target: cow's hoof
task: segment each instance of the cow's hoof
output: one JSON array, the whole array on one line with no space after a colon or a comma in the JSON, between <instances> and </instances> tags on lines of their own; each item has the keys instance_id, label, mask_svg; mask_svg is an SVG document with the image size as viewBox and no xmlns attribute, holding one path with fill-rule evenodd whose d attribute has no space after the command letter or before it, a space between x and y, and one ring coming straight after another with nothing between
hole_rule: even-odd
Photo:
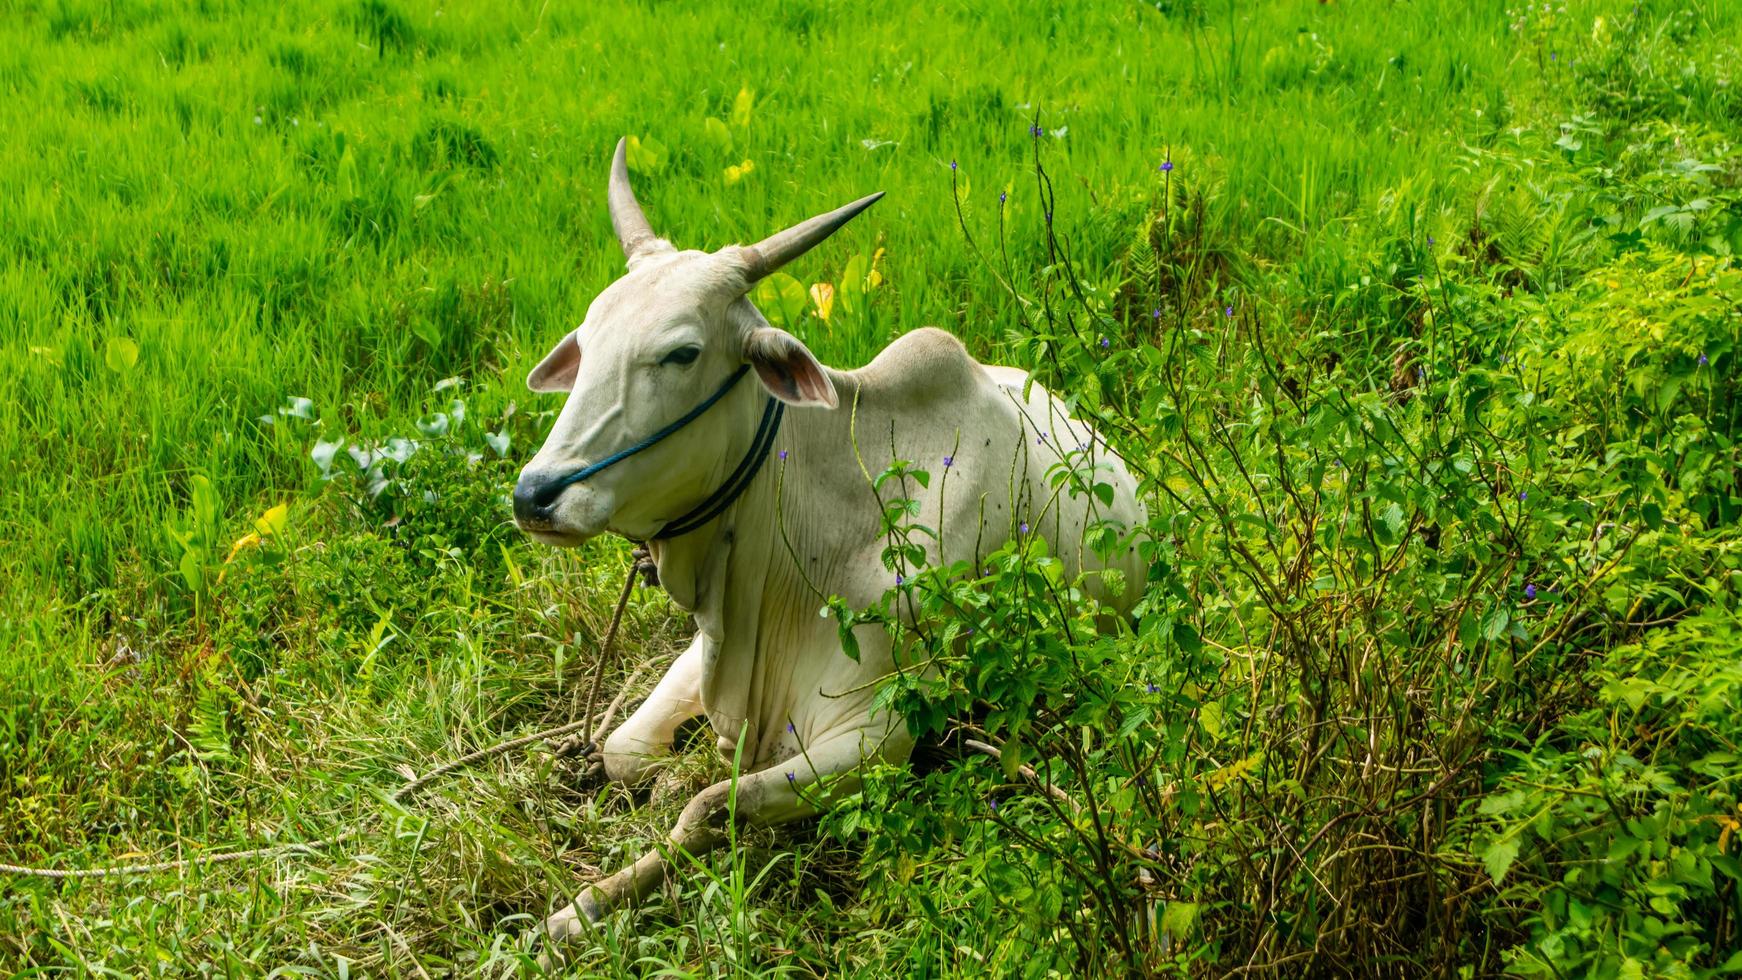
<instances>
[{"instance_id":1,"label":"cow's hoof","mask_svg":"<svg viewBox=\"0 0 1742 980\"><path fill-rule=\"evenodd\" d=\"M591 759L598 756L600 747L593 741L584 741L578 736L572 736L557 744L552 751L557 758L563 758L578 755Z\"/></svg>"},{"instance_id":2,"label":"cow's hoof","mask_svg":"<svg viewBox=\"0 0 1742 980\"><path fill-rule=\"evenodd\" d=\"M556 759L579 757L582 763L578 777L573 780L574 787L583 790L597 787L605 781L604 757L595 742L581 742L578 737L569 739L553 747L551 754Z\"/></svg>"}]
</instances>

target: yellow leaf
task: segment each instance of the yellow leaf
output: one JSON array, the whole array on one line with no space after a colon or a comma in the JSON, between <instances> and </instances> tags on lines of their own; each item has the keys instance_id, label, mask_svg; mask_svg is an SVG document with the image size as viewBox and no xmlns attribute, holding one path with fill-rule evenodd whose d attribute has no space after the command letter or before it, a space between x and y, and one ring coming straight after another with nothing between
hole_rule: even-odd
<instances>
[{"instance_id":1,"label":"yellow leaf","mask_svg":"<svg viewBox=\"0 0 1742 980\"><path fill-rule=\"evenodd\" d=\"M1199 724L1208 735L1213 739L1219 740L1222 729L1222 710L1220 704L1216 702L1210 702L1202 705L1199 709Z\"/></svg>"},{"instance_id":2,"label":"yellow leaf","mask_svg":"<svg viewBox=\"0 0 1742 980\"><path fill-rule=\"evenodd\" d=\"M288 503L282 503L267 510L255 521L255 528L260 535L265 536L273 534L283 530L287 522L288 514Z\"/></svg>"},{"instance_id":3,"label":"yellow leaf","mask_svg":"<svg viewBox=\"0 0 1742 980\"><path fill-rule=\"evenodd\" d=\"M816 315L825 322L829 321L834 306L836 291L832 284L825 282L818 282L810 287L809 293L816 307Z\"/></svg>"},{"instance_id":4,"label":"yellow leaf","mask_svg":"<svg viewBox=\"0 0 1742 980\"><path fill-rule=\"evenodd\" d=\"M874 288L884 281L881 273L878 269L878 265L885 253L885 248L876 249L871 259L870 268L866 278L867 289Z\"/></svg>"},{"instance_id":5,"label":"yellow leaf","mask_svg":"<svg viewBox=\"0 0 1742 980\"><path fill-rule=\"evenodd\" d=\"M730 121L733 126L742 129L747 128L750 121L753 106L754 94L749 88L743 87L735 98L730 115Z\"/></svg>"},{"instance_id":6,"label":"yellow leaf","mask_svg":"<svg viewBox=\"0 0 1742 980\"><path fill-rule=\"evenodd\" d=\"M735 184L754 169L754 165L751 160L747 159L738 165L729 166L724 170L726 182L730 184Z\"/></svg>"},{"instance_id":7,"label":"yellow leaf","mask_svg":"<svg viewBox=\"0 0 1742 980\"><path fill-rule=\"evenodd\" d=\"M243 549L260 545L262 540L259 534L250 532L235 541L224 562L226 565L232 562Z\"/></svg>"},{"instance_id":8,"label":"yellow leaf","mask_svg":"<svg viewBox=\"0 0 1742 980\"><path fill-rule=\"evenodd\" d=\"M652 173L659 170L663 162L666 148L656 139L650 136L645 138L628 136L625 151L626 161L630 168L639 173Z\"/></svg>"},{"instance_id":9,"label":"yellow leaf","mask_svg":"<svg viewBox=\"0 0 1742 980\"><path fill-rule=\"evenodd\" d=\"M1245 759L1239 760L1210 773L1208 777L1208 783L1212 789L1220 789L1225 786L1244 777L1262 762L1264 754L1260 751Z\"/></svg>"}]
</instances>

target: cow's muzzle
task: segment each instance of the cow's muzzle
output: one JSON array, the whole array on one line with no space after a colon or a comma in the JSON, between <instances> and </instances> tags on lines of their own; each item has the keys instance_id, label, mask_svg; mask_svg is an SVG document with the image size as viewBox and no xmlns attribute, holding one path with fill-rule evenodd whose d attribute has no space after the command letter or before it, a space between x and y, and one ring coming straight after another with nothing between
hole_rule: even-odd
<instances>
[{"instance_id":1,"label":"cow's muzzle","mask_svg":"<svg viewBox=\"0 0 1742 980\"><path fill-rule=\"evenodd\" d=\"M554 506L566 485L561 477L523 471L518 480L512 495L512 504L515 521L524 531L548 531L554 527Z\"/></svg>"}]
</instances>

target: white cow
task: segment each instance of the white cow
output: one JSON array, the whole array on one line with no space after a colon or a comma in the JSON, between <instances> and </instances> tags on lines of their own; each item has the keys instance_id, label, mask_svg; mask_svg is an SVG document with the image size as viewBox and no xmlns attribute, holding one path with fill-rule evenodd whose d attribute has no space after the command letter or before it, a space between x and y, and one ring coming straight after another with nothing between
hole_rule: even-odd
<instances>
[{"instance_id":1,"label":"white cow","mask_svg":"<svg viewBox=\"0 0 1742 980\"><path fill-rule=\"evenodd\" d=\"M743 739L736 813L754 824L774 824L814 814L822 776L831 795L853 791L863 759L906 760L912 742L900 720L870 710L878 680L892 670L891 642L880 629L861 627L858 662L844 655L834 620L818 616L825 597L838 594L859 609L873 604L893 583L882 562L878 499L868 479L898 454L941 477L920 493L921 522L943 532L931 560L971 559L1020 533L1043 533L1070 573L1103 567L1082 544L1085 525L1110 520L1132 528L1144 518L1132 476L1085 424L1067 419L1062 405L1016 369L978 364L952 335L929 327L901 336L865 368L845 372L823 366L795 336L770 326L745 295L762 277L811 248L878 199L877 194L797 225L754 246L682 252L654 234L631 191L621 142L613 160L608 203L629 271L594 299L583 322L529 373L530 389L569 392L551 435L520 476L513 498L516 523L536 540L571 547L607 530L648 544L662 584L699 630L645 702L601 747L608 779L641 780L670 754L675 731L684 720L705 714L728 758ZM562 939L658 886L670 864L657 850L589 888L544 925L551 938ZM729 780L698 793L671 831L670 846L698 855L724 841ZM1047 472L1072 452L1093 456L1116 493L1111 504L1056 488ZM1138 555L1123 545L1112 562L1132 588L1107 600L1123 611L1143 577Z\"/></svg>"}]
</instances>

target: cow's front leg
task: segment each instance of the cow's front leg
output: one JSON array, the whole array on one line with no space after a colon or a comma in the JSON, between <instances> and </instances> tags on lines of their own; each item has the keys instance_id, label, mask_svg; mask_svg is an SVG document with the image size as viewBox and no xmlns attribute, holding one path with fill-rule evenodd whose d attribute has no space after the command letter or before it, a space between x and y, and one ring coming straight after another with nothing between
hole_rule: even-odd
<instances>
[{"instance_id":1,"label":"cow's front leg","mask_svg":"<svg viewBox=\"0 0 1742 980\"><path fill-rule=\"evenodd\" d=\"M677 728L684 722L701 714L703 710L700 691L703 663L704 634L698 632L686 650L678 657L652 692L630 717L604 740L602 754L606 777L619 782L636 783L648 775L670 755Z\"/></svg>"},{"instance_id":2,"label":"cow's front leg","mask_svg":"<svg viewBox=\"0 0 1742 980\"><path fill-rule=\"evenodd\" d=\"M858 791L860 762L874 758L900 760L912 746L903 726L891 735L881 729L855 729L825 738L799 754L737 780L736 815L741 822L772 826L813 815L830 799ZM664 880L679 849L697 857L726 842L733 781L723 779L697 794L685 808L669 837L666 849L649 851L632 865L586 888L574 902L547 920L544 929L551 938L559 941L584 931L586 922L596 922L616 908L642 901Z\"/></svg>"}]
</instances>

